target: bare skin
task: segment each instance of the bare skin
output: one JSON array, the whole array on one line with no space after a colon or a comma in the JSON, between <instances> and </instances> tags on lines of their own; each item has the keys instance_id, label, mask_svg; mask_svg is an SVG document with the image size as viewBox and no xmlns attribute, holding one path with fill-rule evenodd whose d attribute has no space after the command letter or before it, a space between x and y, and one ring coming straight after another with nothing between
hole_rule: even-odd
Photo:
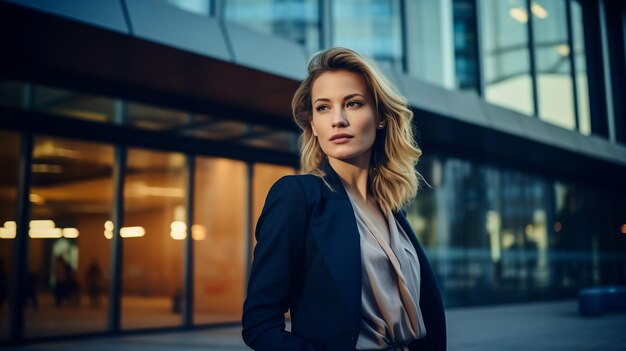
<instances>
[{"instance_id":1,"label":"bare skin","mask_svg":"<svg viewBox=\"0 0 626 351\"><path fill-rule=\"evenodd\" d=\"M312 88L313 114L311 125L314 135L318 137L321 148L328 157L329 162L356 203L366 214L378 230L388 241L389 235L387 221L376 200L368 188L368 180L371 155L376 135L376 129L382 128L373 103L365 83L361 76L352 72L340 70L332 72L326 72L316 79ZM339 134L346 134L345 138L333 139Z\"/></svg>"}]
</instances>

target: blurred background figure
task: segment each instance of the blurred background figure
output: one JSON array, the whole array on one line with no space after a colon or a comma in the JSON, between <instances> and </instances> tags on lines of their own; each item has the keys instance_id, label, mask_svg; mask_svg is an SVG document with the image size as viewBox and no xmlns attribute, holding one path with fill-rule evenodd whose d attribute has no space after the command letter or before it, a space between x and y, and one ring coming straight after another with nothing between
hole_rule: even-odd
<instances>
[{"instance_id":1,"label":"blurred background figure","mask_svg":"<svg viewBox=\"0 0 626 351\"><path fill-rule=\"evenodd\" d=\"M85 274L85 283L87 291L90 300L90 304L93 308L100 307L102 303L101 299L104 287L104 274L100 266L96 260L93 260L89 265Z\"/></svg>"}]
</instances>

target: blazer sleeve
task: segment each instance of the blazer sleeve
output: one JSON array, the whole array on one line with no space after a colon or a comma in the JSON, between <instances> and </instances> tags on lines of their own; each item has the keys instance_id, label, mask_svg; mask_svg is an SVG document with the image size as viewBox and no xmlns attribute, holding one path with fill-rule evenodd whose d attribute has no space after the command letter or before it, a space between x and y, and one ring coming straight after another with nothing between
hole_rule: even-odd
<instances>
[{"instance_id":1,"label":"blazer sleeve","mask_svg":"<svg viewBox=\"0 0 626 351\"><path fill-rule=\"evenodd\" d=\"M284 314L289 308L297 276L302 273L305 239L308 223L308 211L305 194L302 186L295 176L287 176L278 180L270 190L256 228L257 243L254 252L254 258L249 279L246 299L244 304L242 322L243 326L242 335L244 342L253 349L261 351L302 350L317 350L314 346L301 338L285 330Z\"/></svg>"}]
</instances>

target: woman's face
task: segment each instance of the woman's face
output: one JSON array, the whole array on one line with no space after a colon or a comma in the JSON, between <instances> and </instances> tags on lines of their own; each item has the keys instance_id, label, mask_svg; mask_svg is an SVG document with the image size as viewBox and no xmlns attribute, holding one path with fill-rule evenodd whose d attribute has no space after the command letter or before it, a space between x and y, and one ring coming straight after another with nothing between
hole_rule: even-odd
<instances>
[{"instance_id":1,"label":"woman's face","mask_svg":"<svg viewBox=\"0 0 626 351\"><path fill-rule=\"evenodd\" d=\"M329 158L355 163L365 167L369 166L371 151L375 141L377 125L377 119L375 107L364 80L359 74L343 70L322 73L315 81L312 87L312 101L313 107L312 118L310 123L314 134L317 137L322 150Z\"/></svg>"}]
</instances>

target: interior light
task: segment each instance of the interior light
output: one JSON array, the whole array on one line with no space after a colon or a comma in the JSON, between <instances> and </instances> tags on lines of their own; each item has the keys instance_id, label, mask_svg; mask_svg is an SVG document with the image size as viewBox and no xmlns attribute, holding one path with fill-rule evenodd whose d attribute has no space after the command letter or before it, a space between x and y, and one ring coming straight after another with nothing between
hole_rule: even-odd
<instances>
[{"instance_id":1,"label":"interior light","mask_svg":"<svg viewBox=\"0 0 626 351\"><path fill-rule=\"evenodd\" d=\"M75 228L64 228L63 230L62 228L62 233L63 237L68 238L77 238L79 235L79 231Z\"/></svg>"},{"instance_id":2,"label":"interior light","mask_svg":"<svg viewBox=\"0 0 626 351\"><path fill-rule=\"evenodd\" d=\"M548 17L548 13L547 10L538 3L537 2L533 2L531 6L531 10L534 16L535 16L540 19L544 19Z\"/></svg>"},{"instance_id":3,"label":"interior light","mask_svg":"<svg viewBox=\"0 0 626 351\"><path fill-rule=\"evenodd\" d=\"M16 222L14 221L6 221L3 227L0 227L0 239L14 239L16 236Z\"/></svg>"},{"instance_id":4,"label":"interior light","mask_svg":"<svg viewBox=\"0 0 626 351\"><path fill-rule=\"evenodd\" d=\"M112 221L106 221L104 225L105 230L112 231L114 229L114 225Z\"/></svg>"},{"instance_id":5,"label":"interior light","mask_svg":"<svg viewBox=\"0 0 626 351\"><path fill-rule=\"evenodd\" d=\"M171 223L170 227L172 231L185 231L187 228L186 223L181 221L175 221Z\"/></svg>"},{"instance_id":6,"label":"interior light","mask_svg":"<svg viewBox=\"0 0 626 351\"><path fill-rule=\"evenodd\" d=\"M104 225L104 234L105 238L110 239L114 238L113 237L113 233L114 225L112 221L106 221Z\"/></svg>"},{"instance_id":7,"label":"interior light","mask_svg":"<svg viewBox=\"0 0 626 351\"><path fill-rule=\"evenodd\" d=\"M621 227L621 232L622 234L626 234L626 224L623 224Z\"/></svg>"},{"instance_id":8,"label":"interior light","mask_svg":"<svg viewBox=\"0 0 626 351\"><path fill-rule=\"evenodd\" d=\"M63 172L63 168L61 165L47 164L39 163L36 163L32 164L31 169L33 173L43 173L58 174L62 174Z\"/></svg>"},{"instance_id":9,"label":"interior light","mask_svg":"<svg viewBox=\"0 0 626 351\"><path fill-rule=\"evenodd\" d=\"M516 8L511 8L509 11L509 15L515 20L521 23L527 23L528 21L528 15L526 11L523 7L514 7Z\"/></svg>"},{"instance_id":10,"label":"interior light","mask_svg":"<svg viewBox=\"0 0 626 351\"><path fill-rule=\"evenodd\" d=\"M186 232L187 226L185 222L179 221L173 221L170 226L171 230L170 235L174 240L184 240L186 237Z\"/></svg>"},{"instance_id":11,"label":"interior light","mask_svg":"<svg viewBox=\"0 0 626 351\"><path fill-rule=\"evenodd\" d=\"M143 227L139 226L135 226L131 227L122 227L120 230L120 235L123 239L124 238L143 237L145 234L145 230Z\"/></svg>"},{"instance_id":12,"label":"interior light","mask_svg":"<svg viewBox=\"0 0 626 351\"><path fill-rule=\"evenodd\" d=\"M31 228L29 231L29 237L32 238L61 238L62 236L62 232L61 228Z\"/></svg>"},{"instance_id":13,"label":"interior light","mask_svg":"<svg viewBox=\"0 0 626 351\"><path fill-rule=\"evenodd\" d=\"M206 238L206 229L203 225L195 224L196 225L192 225L192 239L195 240L205 240Z\"/></svg>"},{"instance_id":14,"label":"interior light","mask_svg":"<svg viewBox=\"0 0 626 351\"><path fill-rule=\"evenodd\" d=\"M46 141L46 142L35 146L33 153L34 158L39 158L49 156L56 156L70 158L76 158L79 156L79 152L75 150L62 148L58 147L51 141Z\"/></svg>"},{"instance_id":15,"label":"interior light","mask_svg":"<svg viewBox=\"0 0 626 351\"><path fill-rule=\"evenodd\" d=\"M31 220L29 223L29 228L32 229L54 229L56 226L53 220Z\"/></svg>"},{"instance_id":16,"label":"interior light","mask_svg":"<svg viewBox=\"0 0 626 351\"><path fill-rule=\"evenodd\" d=\"M30 193L29 196L29 201L32 203L39 205L43 205L45 202L45 198L42 196L34 193Z\"/></svg>"},{"instance_id":17,"label":"interior light","mask_svg":"<svg viewBox=\"0 0 626 351\"><path fill-rule=\"evenodd\" d=\"M561 44L556 47L556 49L557 53L561 56L563 57L567 57L569 55L570 51L569 46L565 44Z\"/></svg>"},{"instance_id":18,"label":"interior light","mask_svg":"<svg viewBox=\"0 0 626 351\"><path fill-rule=\"evenodd\" d=\"M160 187L148 186L142 183L138 183L131 186L129 188L130 193L136 196L142 197L149 196L167 197L176 198L184 198L185 192L183 188L173 187Z\"/></svg>"}]
</instances>

